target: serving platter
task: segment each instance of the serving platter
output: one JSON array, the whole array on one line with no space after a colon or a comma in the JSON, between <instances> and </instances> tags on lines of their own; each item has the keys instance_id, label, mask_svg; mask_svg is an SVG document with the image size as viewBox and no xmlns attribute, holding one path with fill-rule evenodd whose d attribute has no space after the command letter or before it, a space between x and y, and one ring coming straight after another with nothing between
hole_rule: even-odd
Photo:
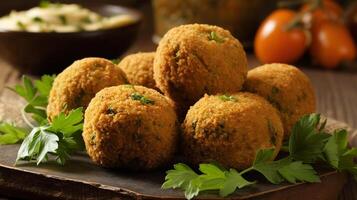
<instances>
[{"instance_id":1,"label":"serving platter","mask_svg":"<svg viewBox=\"0 0 357 200\"><path fill-rule=\"evenodd\" d=\"M162 169L154 172L131 172L120 170L116 170L104 169L93 164L85 153L78 153L64 166L60 166L53 162L49 162L38 166L34 163L25 163L21 162L16 165L14 165L19 145L0 146L0 194L13 197L27 199L141 199L184 199L183 191L177 190L161 190L161 184L163 183L166 169ZM237 191L232 195L227 198L231 199L255 199L264 200L289 199L294 200L302 199L327 200L337 199L344 186L348 179L348 175L334 171L319 170L322 182L314 184L309 184L305 183L276 185L260 182L255 186ZM19 111L23 104L22 100L9 91L4 91L0 97L0 121L9 121L21 124L21 119ZM330 119L332 120L328 120L327 128L335 129L338 128L348 128L346 124ZM223 199L212 193L204 193L195 199ZM350 130L351 137L357 134L357 131Z\"/></svg>"}]
</instances>

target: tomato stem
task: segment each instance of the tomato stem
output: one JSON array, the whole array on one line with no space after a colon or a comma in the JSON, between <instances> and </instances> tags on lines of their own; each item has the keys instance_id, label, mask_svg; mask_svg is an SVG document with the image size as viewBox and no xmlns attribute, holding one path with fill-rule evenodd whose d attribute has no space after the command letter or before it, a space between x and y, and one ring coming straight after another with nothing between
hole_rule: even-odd
<instances>
[{"instance_id":1,"label":"tomato stem","mask_svg":"<svg viewBox=\"0 0 357 200\"><path fill-rule=\"evenodd\" d=\"M300 26L302 24L302 20L304 16L308 13L310 13L317 9L321 7L323 7L323 0L311 0L307 1L310 2L307 9L298 13L284 28L285 31L289 31L295 28Z\"/></svg>"}]
</instances>

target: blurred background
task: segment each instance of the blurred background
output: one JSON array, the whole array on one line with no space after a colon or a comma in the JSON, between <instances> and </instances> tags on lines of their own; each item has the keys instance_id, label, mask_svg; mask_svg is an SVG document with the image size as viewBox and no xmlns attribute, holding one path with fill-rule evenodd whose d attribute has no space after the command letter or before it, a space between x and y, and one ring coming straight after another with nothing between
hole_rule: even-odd
<instances>
[{"instance_id":1,"label":"blurred background","mask_svg":"<svg viewBox=\"0 0 357 200\"><path fill-rule=\"evenodd\" d=\"M98 54L91 52L85 52L88 48L84 45L82 54L74 56L51 56L47 52L47 57L53 62L48 62L42 52L34 55L38 58L35 62L27 62L23 60L29 60L28 56L20 56L27 53L14 50L14 45L26 50L39 48L34 42L30 43L33 38L27 38L23 35L10 36L15 35L0 31L0 44L5 43L0 50L0 57L8 63L27 73L37 74L61 71L69 62L59 62L67 57L73 60L80 56L99 56L111 59L122 56L123 52L145 51L154 50L161 37L171 28L182 24L201 23L217 25L229 30L242 42L249 54L255 55L260 63L280 62L325 69L344 69L355 71L356 46L357 34L357 2L352 0L227 0L112 0L59 0L52 2L71 3L77 3L86 7L109 5L117 5L131 8L139 11L142 16L138 30L133 30L122 45L116 43L117 49L108 47L111 45L106 45L108 49L98 47ZM12 10L25 10L39 5L39 0L5 0L0 2L0 16L6 15ZM53 39L49 41L35 42L40 43L57 42ZM52 70L48 69L49 65L53 65ZM35 67L42 64L47 67ZM11 43L5 42L12 39ZM78 52L80 47L73 52ZM57 64L65 66L53 66Z\"/></svg>"},{"instance_id":2,"label":"blurred background","mask_svg":"<svg viewBox=\"0 0 357 200\"><path fill-rule=\"evenodd\" d=\"M315 88L318 105L318 112L326 116L346 123L349 127L357 128L357 42L357 0L351 0L56 0L52 2L80 4L104 16L128 14L137 19L134 23L106 30L90 31L82 31L71 33L57 33L53 32L39 33L32 33L25 31L18 31L0 30L0 102L6 95L5 86L13 85L19 81L22 74L31 74L35 76L51 73L59 73L75 60L92 56L108 58L116 62L125 56L132 53L154 51L161 37L171 28L182 24L201 23L217 25L229 30L245 47L250 68L266 63L278 62L291 64L298 67L309 76ZM0 0L0 16L8 15L12 10L26 10L39 5L40 1L36 0ZM340 199L356 199L356 185L345 186L344 193Z\"/></svg>"}]
</instances>

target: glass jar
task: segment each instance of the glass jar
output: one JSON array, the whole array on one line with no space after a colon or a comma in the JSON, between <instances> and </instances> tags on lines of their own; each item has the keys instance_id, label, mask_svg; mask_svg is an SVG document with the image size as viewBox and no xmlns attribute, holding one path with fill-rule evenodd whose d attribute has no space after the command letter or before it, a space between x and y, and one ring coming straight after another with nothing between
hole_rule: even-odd
<instances>
[{"instance_id":1,"label":"glass jar","mask_svg":"<svg viewBox=\"0 0 357 200\"><path fill-rule=\"evenodd\" d=\"M168 30L176 26L184 24L199 23L217 25L229 30L246 46L251 46L255 33L261 21L276 7L276 2L279 0L153 0L152 2L154 11L155 25L155 37L158 38L162 37Z\"/></svg>"}]
</instances>

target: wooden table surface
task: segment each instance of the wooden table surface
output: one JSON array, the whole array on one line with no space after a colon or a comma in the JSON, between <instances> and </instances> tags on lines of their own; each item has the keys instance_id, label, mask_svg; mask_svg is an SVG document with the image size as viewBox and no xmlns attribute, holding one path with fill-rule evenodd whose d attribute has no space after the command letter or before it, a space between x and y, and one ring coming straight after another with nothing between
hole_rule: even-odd
<instances>
[{"instance_id":1,"label":"wooden table surface","mask_svg":"<svg viewBox=\"0 0 357 200\"><path fill-rule=\"evenodd\" d=\"M355 70L349 70L331 71L305 67L300 68L310 77L315 88L318 105L318 112L324 115L346 123L351 127L357 129L357 64ZM145 12L144 18L140 33L134 45L128 50L126 54L137 52L151 51L155 50L156 46L151 40L153 31L151 14L146 11L151 10L147 6L142 8ZM10 86L19 81L22 74L4 62L0 60L0 95L4 91L6 86ZM340 199L351 200L357 199L357 185L351 181L346 187ZM254 56L248 53L250 67L254 67L259 65L259 62L254 57Z\"/></svg>"}]
</instances>

